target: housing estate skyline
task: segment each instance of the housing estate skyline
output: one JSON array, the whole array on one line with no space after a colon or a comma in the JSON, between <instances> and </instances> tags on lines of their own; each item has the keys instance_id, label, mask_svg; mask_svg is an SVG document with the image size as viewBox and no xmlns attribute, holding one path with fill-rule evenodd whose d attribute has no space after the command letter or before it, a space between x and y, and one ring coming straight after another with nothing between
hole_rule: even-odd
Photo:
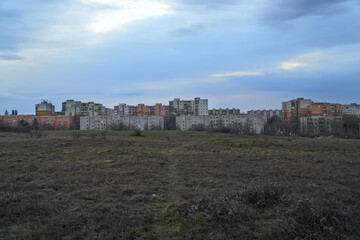
<instances>
[{"instance_id":1,"label":"housing estate skyline","mask_svg":"<svg viewBox=\"0 0 360 240\"><path fill-rule=\"evenodd\" d=\"M360 2L353 0L320 0L316 1L302 0L215 1L179 0L78 0L32 1L31 5L25 1L2 0L0 6L0 113L15 108L24 113L32 113L34 104L42 98L51 100L58 107L64 99L76 99L100 102L107 106L113 106L121 102L154 104L158 102L165 103L174 97L186 99L199 96L210 99L209 108L239 108L244 110L280 108L283 100L301 96L319 101L341 102L345 103L360 102L359 88L360 62Z\"/></svg>"}]
</instances>

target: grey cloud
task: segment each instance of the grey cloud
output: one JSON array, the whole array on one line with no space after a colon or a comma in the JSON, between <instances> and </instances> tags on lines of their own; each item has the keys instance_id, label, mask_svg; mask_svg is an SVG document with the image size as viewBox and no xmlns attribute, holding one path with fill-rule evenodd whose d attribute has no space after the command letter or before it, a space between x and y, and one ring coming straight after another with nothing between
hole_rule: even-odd
<instances>
[{"instance_id":1,"label":"grey cloud","mask_svg":"<svg viewBox=\"0 0 360 240\"><path fill-rule=\"evenodd\" d=\"M345 12L350 8L344 4L351 1L349 0L290 0L278 0L277 2L267 9L265 13L261 19L270 23L287 21L296 19L304 16L311 15L330 15L339 14Z\"/></svg>"},{"instance_id":2,"label":"grey cloud","mask_svg":"<svg viewBox=\"0 0 360 240\"><path fill-rule=\"evenodd\" d=\"M198 24L187 27L182 27L175 29L171 31L170 30L170 34L178 36L191 36L199 34L199 33L205 29L204 25Z\"/></svg>"},{"instance_id":3,"label":"grey cloud","mask_svg":"<svg viewBox=\"0 0 360 240\"><path fill-rule=\"evenodd\" d=\"M16 54L12 53L0 53L0 59L5 60L20 60L24 59L24 58Z\"/></svg>"}]
</instances>

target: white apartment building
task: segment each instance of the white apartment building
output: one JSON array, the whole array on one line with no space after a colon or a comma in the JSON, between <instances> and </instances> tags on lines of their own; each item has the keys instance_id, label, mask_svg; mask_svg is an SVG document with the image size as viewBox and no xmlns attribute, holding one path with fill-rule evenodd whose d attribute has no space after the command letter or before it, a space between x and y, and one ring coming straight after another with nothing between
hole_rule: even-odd
<instances>
[{"instance_id":1,"label":"white apartment building","mask_svg":"<svg viewBox=\"0 0 360 240\"><path fill-rule=\"evenodd\" d=\"M164 117L160 116L143 116L145 117L130 116L124 117L126 116L81 116L80 119L80 130L111 130L112 126L118 124L123 124L131 129L150 130L155 129L159 130L163 130L165 121L164 122Z\"/></svg>"},{"instance_id":2,"label":"white apartment building","mask_svg":"<svg viewBox=\"0 0 360 240\"><path fill-rule=\"evenodd\" d=\"M355 115L360 116L360 105L359 105L355 103L352 103L348 105L343 105L342 111L343 115Z\"/></svg>"},{"instance_id":3,"label":"white apartment building","mask_svg":"<svg viewBox=\"0 0 360 240\"><path fill-rule=\"evenodd\" d=\"M173 100L168 102L172 113L174 115L192 115L201 116L208 115L208 99L202 99L198 97L193 99L195 100L180 100L180 98L176 98Z\"/></svg>"},{"instance_id":4,"label":"white apartment building","mask_svg":"<svg viewBox=\"0 0 360 240\"><path fill-rule=\"evenodd\" d=\"M207 128L209 127L216 128L223 126L230 127L234 125L238 125L241 129L242 132L261 134L264 130L264 126L267 120L260 114L238 114L236 115L216 115L198 116L182 115L176 117L176 122L177 128L183 131L190 130L192 127L200 124Z\"/></svg>"}]
</instances>

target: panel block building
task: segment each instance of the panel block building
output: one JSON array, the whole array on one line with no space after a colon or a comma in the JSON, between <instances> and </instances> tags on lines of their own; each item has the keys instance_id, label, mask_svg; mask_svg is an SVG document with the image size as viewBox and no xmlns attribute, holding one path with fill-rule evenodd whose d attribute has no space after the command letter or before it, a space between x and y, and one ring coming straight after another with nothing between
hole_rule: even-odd
<instances>
[{"instance_id":1,"label":"panel block building","mask_svg":"<svg viewBox=\"0 0 360 240\"><path fill-rule=\"evenodd\" d=\"M50 102L45 100L41 100L43 101L39 104L36 104L35 107L36 116L50 116L54 115L55 111L55 106Z\"/></svg>"}]
</instances>

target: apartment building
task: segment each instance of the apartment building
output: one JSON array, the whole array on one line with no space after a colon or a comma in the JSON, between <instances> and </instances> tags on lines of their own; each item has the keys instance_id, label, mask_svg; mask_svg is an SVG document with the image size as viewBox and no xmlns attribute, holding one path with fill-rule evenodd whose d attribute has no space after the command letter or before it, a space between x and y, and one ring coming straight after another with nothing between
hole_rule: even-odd
<instances>
[{"instance_id":1,"label":"apartment building","mask_svg":"<svg viewBox=\"0 0 360 240\"><path fill-rule=\"evenodd\" d=\"M343 115L355 115L360 116L360 105L355 103L352 103L348 105L343 105L342 107L342 111Z\"/></svg>"},{"instance_id":2,"label":"apartment building","mask_svg":"<svg viewBox=\"0 0 360 240\"><path fill-rule=\"evenodd\" d=\"M177 128L183 131L190 130L197 125L202 125L207 128L216 128L224 126L225 127L230 127L236 124L241 128L242 132L259 134L263 132L266 121L261 114L253 113L248 114L243 114L231 115L233 114L225 115L208 115L204 116L186 115L176 116L176 122Z\"/></svg>"},{"instance_id":3,"label":"apartment building","mask_svg":"<svg viewBox=\"0 0 360 240\"><path fill-rule=\"evenodd\" d=\"M62 113L66 116L76 116L81 114L81 101L68 100L62 103Z\"/></svg>"},{"instance_id":4,"label":"apartment building","mask_svg":"<svg viewBox=\"0 0 360 240\"><path fill-rule=\"evenodd\" d=\"M222 109L223 108L216 109L214 108L208 111L208 115L239 115L240 113L240 109L234 109L236 108L228 109L230 108Z\"/></svg>"},{"instance_id":5,"label":"apartment building","mask_svg":"<svg viewBox=\"0 0 360 240\"><path fill-rule=\"evenodd\" d=\"M122 116L81 116L80 119L80 130L111 130L112 125L123 124L131 129L150 130L155 129L160 130L164 130L164 117L160 116L144 116L140 117L136 116L126 116L128 117Z\"/></svg>"},{"instance_id":6,"label":"apartment building","mask_svg":"<svg viewBox=\"0 0 360 240\"><path fill-rule=\"evenodd\" d=\"M301 117L307 116L308 114L308 106L312 104L312 100L310 99L298 98L296 99L295 99L288 101L282 103L282 119L285 120L290 120L295 119Z\"/></svg>"},{"instance_id":7,"label":"apartment building","mask_svg":"<svg viewBox=\"0 0 360 240\"><path fill-rule=\"evenodd\" d=\"M104 116L108 114L112 114L112 110L104 108L106 107L102 105L103 104L92 102L83 103L80 101L68 100L64 102L62 102L62 114L66 116Z\"/></svg>"},{"instance_id":8,"label":"apartment building","mask_svg":"<svg viewBox=\"0 0 360 240\"><path fill-rule=\"evenodd\" d=\"M200 116L207 115L209 114L208 109L208 99L202 99L198 97L197 97L193 99L195 100L180 100L180 98L175 98L174 100L170 101L169 100L170 113L173 115L178 115L176 116L183 115L193 115Z\"/></svg>"},{"instance_id":9,"label":"apartment building","mask_svg":"<svg viewBox=\"0 0 360 240\"><path fill-rule=\"evenodd\" d=\"M277 109L273 110L272 109L268 110L251 110L246 113L249 114L257 114L262 116L265 120L266 121L272 118L273 117L277 117L281 118L282 116L282 110Z\"/></svg>"},{"instance_id":10,"label":"apartment building","mask_svg":"<svg viewBox=\"0 0 360 240\"><path fill-rule=\"evenodd\" d=\"M326 115L322 115L324 116L317 115L319 116L313 116L301 117L300 120L300 134L307 136L313 136L328 135L332 134L335 129L336 131L336 128L342 128L342 120L343 120L342 116Z\"/></svg>"},{"instance_id":11,"label":"apartment building","mask_svg":"<svg viewBox=\"0 0 360 240\"><path fill-rule=\"evenodd\" d=\"M342 105L340 104L322 103L312 103L312 104L308 106L308 116L341 116L342 114Z\"/></svg>"},{"instance_id":12,"label":"apartment building","mask_svg":"<svg viewBox=\"0 0 360 240\"><path fill-rule=\"evenodd\" d=\"M25 122L29 124L30 125L32 125L35 119L38 121L39 128L42 129L50 129L59 130L74 129L76 128L76 124L74 118L75 117L67 116L45 116L25 115L9 115L5 116L0 116L0 120L6 125L9 126L14 127L18 126L21 122Z\"/></svg>"},{"instance_id":13,"label":"apartment building","mask_svg":"<svg viewBox=\"0 0 360 240\"><path fill-rule=\"evenodd\" d=\"M36 104L35 107L36 116L50 116L54 115L55 111L55 106L50 102L45 100L41 100L43 101L39 104Z\"/></svg>"}]
</instances>

